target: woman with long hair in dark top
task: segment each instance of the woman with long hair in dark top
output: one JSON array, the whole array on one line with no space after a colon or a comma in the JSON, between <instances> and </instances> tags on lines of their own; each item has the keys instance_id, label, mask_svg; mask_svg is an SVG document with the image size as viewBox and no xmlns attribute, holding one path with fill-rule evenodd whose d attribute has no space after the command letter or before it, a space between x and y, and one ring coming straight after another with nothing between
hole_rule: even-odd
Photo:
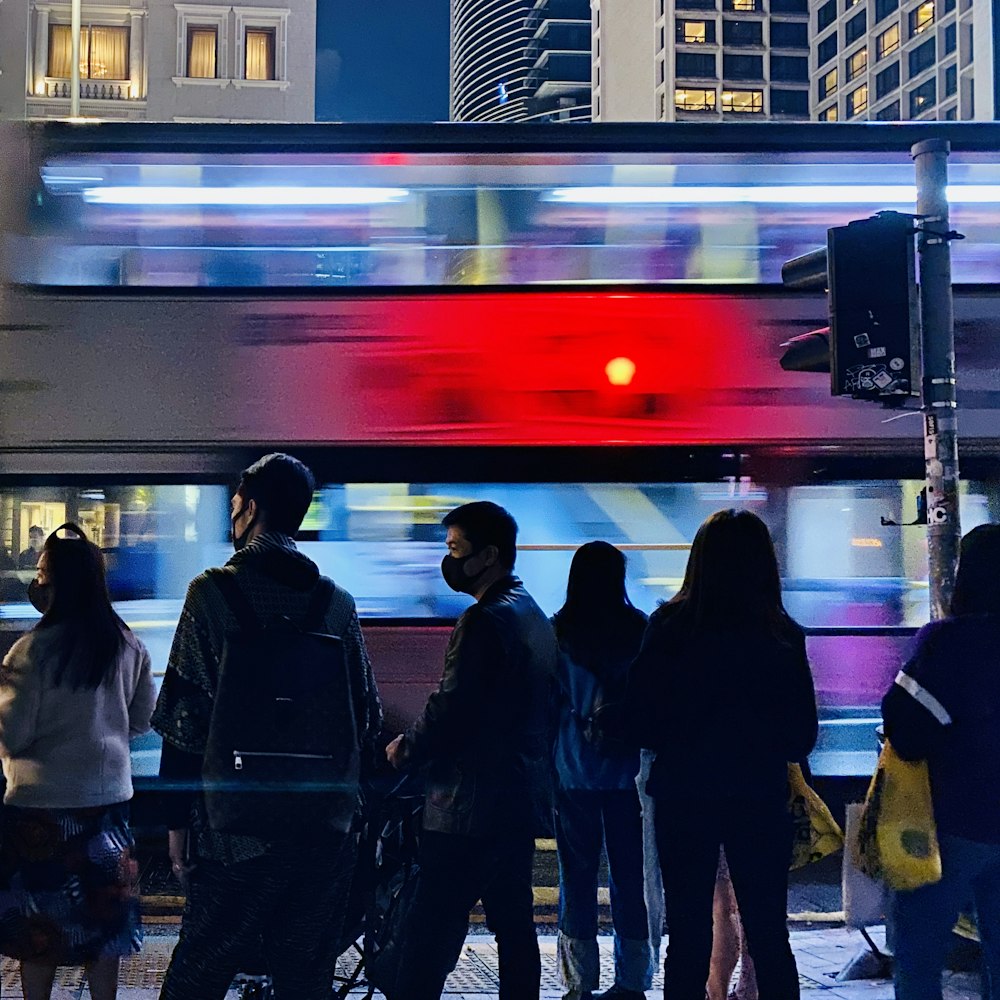
<instances>
[{"instance_id":1,"label":"woman with long hair in dark top","mask_svg":"<svg viewBox=\"0 0 1000 1000\"><path fill-rule=\"evenodd\" d=\"M799 997L797 972L786 929L787 877L792 845L792 824L787 808L787 762L804 759L815 745L818 725L814 691L802 631L784 609L777 563L768 528L754 513L729 509L712 514L696 532L680 593L651 616L641 651L630 672L623 724L644 746L657 752L646 789L655 801L655 824L665 895L669 942L665 963L664 994L674 1000L704 1000L712 949L713 899L720 849L724 849L760 991L767 1000L788 1000Z\"/></svg>"},{"instance_id":2,"label":"woman with long hair in dark top","mask_svg":"<svg viewBox=\"0 0 1000 1000\"><path fill-rule=\"evenodd\" d=\"M961 908L974 899L984 959L984 996L1000 997L1000 636L1000 524L984 524L964 536L949 617L926 624L916 636L914 652L881 702L886 736L902 759L927 761L942 864L941 881L912 891L895 892L895 989L898 1000L942 1000L941 976L952 928Z\"/></svg>"},{"instance_id":3,"label":"woman with long hair in dark top","mask_svg":"<svg viewBox=\"0 0 1000 1000\"><path fill-rule=\"evenodd\" d=\"M625 588L626 560L621 551L604 541L594 541L579 547L572 560L565 603L552 620L559 645L559 716L554 755L557 781L556 834L560 870L559 961L568 1000L589 1000L599 985L597 882L602 845L606 848L610 871L611 906L615 937L615 982L602 997L641 1000L652 981L652 965L646 909L643 897L643 853L641 812L635 778L639 765L638 748L598 746L600 726L594 712L623 696L628 667L638 651L646 625L646 615L631 604Z\"/></svg>"},{"instance_id":4,"label":"woman with long hair in dark top","mask_svg":"<svg viewBox=\"0 0 1000 1000\"><path fill-rule=\"evenodd\" d=\"M34 629L15 643L0 668L0 755L7 784L4 801L2 865L6 888L0 895L0 951L19 959L25 1000L48 1000L57 965L86 965L91 995L98 1000L114 1000L120 957L139 950L142 941L128 808L132 792L129 738L148 731L155 697L148 652L115 613L108 598L102 553L74 524L53 531L44 544L28 596L43 616ZM77 537L59 538L58 532L65 529Z\"/></svg>"}]
</instances>

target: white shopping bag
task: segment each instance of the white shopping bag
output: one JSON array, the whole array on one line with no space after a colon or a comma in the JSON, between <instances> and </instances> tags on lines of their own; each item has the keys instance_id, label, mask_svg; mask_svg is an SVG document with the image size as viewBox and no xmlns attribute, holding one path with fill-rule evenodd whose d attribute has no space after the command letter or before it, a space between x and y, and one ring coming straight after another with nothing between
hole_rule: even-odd
<instances>
[{"instance_id":1,"label":"white shopping bag","mask_svg":"<svg viewBox=\"0 0 1000 1000\"><path fill-rule=\"evenodd\" d=\"M862 872L855 864L854 851L848 848L842 852L842 892L846 926L857 929L884 922L887 905L887 891L885 886ZM848 845L854 844L863 806L860 802L846 806L845 839Z\"/></svg>"}]
</instances>

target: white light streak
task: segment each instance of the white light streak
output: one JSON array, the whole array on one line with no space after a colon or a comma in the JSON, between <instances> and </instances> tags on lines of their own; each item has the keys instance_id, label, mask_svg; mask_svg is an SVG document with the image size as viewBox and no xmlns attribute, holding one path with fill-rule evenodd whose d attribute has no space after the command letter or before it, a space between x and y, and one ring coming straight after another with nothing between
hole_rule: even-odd
<instances>
[{"instance_id":1,"label":"white light streak","mask_svg":"<svg viewBox=\"0 0 1000 1000\"><path fill-rule=\"evenodd\" d=\"M546 200L565 204L618 205L786 204L793 205L913 205L916 201L916 185L858 185L704 186L604 186L563 188L555 189L546 196ZM954 204L988 204L1000 202L1000 185L954 185L948 188L948 200Z\"/></svg>"},{"instance_id":2,"label":"white light streak","mask_svg":"<svg viewBox=\"0 0 1000 1000\"><path fill-rule=\"evenodd\" d=\"M230 187L164 186L132 186L87 187L82 193L85 202L103 205L169 206L234 206L238 207L335 206L359 206L387 204L405 199L409 193L408 189L384 187L235 186Z\"/></svg>"}]
</instances>

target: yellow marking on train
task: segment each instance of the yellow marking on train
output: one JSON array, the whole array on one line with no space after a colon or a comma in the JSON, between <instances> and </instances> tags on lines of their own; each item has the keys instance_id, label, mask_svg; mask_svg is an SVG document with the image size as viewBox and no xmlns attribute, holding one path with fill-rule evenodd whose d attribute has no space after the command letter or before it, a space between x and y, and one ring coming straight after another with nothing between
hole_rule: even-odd
<instances>
[{"instance_id":1,"label":"yellow marking on train","mask_svg":"<svg viewBox=\"0 0 1000 1000\"><path fill-rule=\"evenodd\" d=\"M175 621L151 620L139 620L137 621L126 621L130 629L134 631L141 629L175 629L177 624Z\"/></svg>"},{"instance_id":2,"label":"yellow marking on train","mask_svg":"<svg viewBox=\"0 0 1000 1000\"><path fill-rule=\"evenodd\" d=\"M618 550L625 551L689 551L692 547L691 543L613 543ZM576 551L582 543L554 543L550 544L529 544L517 545L518 551Z\"/></svg>"}]
</instances>

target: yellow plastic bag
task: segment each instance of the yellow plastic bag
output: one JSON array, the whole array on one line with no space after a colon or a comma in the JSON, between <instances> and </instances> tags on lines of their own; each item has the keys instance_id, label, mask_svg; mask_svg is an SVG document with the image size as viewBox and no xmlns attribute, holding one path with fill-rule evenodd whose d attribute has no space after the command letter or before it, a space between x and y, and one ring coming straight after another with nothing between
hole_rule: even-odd
<instances>
[{"instance_id":1,"label":"yellow plastic bag","mask_svg":"<svg viewBox=\"0 0 1000 1000\"><path fill-rule=\"evenodd\" d=\"M794 870L834 853L844 845L844 836L825 803L807 783L799 765L790 763L788 767L789 807L793 819L794 831L793 851L790 870Z\"/></svg>"},{"instance_id":2,"label":"yellow plastic bag","mask_svg":"<svg viewBox=\"0 0 1000 1000\"><path fill-rule=\"evenodd\" d=\"M892 890L912 890L939 881L941 877L941 859L933 813L928 769L925 761L913 762L902 761L887 741L882 750L874 776L868 790L857 838L851 845L858 865L863 872L882 881Z\"/></svg>"}]
</instances>

